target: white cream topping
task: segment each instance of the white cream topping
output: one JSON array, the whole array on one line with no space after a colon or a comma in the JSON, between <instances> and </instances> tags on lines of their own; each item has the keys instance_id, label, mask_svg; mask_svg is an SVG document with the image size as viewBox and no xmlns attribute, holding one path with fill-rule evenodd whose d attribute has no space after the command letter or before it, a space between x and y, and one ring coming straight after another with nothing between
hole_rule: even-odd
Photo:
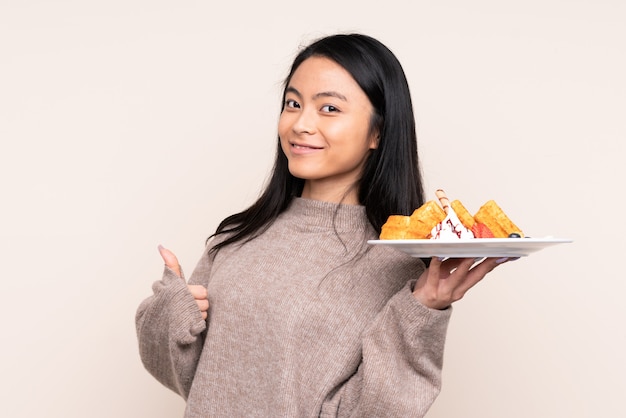
<instances>
[{"instance_id":1,"label":"white cream topping","mask_svg":"<svg viewBox=\"0 0 626 418\"><path fill-rule=\"evenodd\" d=\"M470 239L474 239L474 234L462 224L454 210L449 207L446 218L434 227L431 231L431 239L447 240Z\"/></svg>"}]
</instances>

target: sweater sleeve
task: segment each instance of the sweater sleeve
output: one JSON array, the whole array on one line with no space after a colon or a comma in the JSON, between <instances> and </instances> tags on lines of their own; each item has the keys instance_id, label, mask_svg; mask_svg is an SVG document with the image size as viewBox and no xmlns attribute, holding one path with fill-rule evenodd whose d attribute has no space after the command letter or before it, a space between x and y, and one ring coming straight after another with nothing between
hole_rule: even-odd
<instances>
[{"instance_id":1,"label":"sweater sleeve","mask_svg":"<svg viewBox=\"0 0 626 418\"><path fill-rule=\"evenodd\" d=\"M189 291L185 279L179 277L166 266L163 277L152 285L153 294L141 303L136 314L136 325L140 356L145 367L157 380L186 399L188 396L202 349L204 332L207 326L193 297ZM190 283L206 285L210 262L204 254L191 276Z\"/></svg>"},{"instance_id":2,"label":"sweater sleeve","mask_svg":"<svg viewBox=\"0 0 626 418\"><path fill-rule=\"evenodd\" d=\"M327 416L348 417L423 417L439 394L441 387L441 374L445 339L452 308L440 311L427 308L418 302L412 294L413 280L392 297L363 334L363 346L362 361L356 374L343 385L327 405L334 410Z\"/></svg>"}]
</instances>

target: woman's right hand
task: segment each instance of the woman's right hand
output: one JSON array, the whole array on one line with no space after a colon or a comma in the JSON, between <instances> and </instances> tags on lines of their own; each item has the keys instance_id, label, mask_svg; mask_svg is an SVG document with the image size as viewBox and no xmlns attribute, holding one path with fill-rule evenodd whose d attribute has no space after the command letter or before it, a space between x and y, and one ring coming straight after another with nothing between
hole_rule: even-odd
<instances>
[{"instance_id":1,"label":"woman's right hand","mask_svg":"<svg viewBox=\"0 0 626 418\"><path fill-rule=\"evenodd\" d=\"M203 319L207 319L209 306L207 289L201 285L187 285L189 291L194 298L201 313ZM176 275L182 279L182 274L180 265L174 253L160 245L158 247L160 254L164 261L166 266L176 273Z\"/></svg>"}]
</instances>

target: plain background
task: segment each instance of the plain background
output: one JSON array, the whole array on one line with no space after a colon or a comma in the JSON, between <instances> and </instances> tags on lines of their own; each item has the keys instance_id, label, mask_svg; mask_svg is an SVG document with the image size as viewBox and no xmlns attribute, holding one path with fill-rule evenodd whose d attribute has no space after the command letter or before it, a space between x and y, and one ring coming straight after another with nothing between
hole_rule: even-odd
<instances>
[{"instance_id":1,"label":"plain background","mask_svg":"<svg viewBox=\"0 0 626 418\"><path fill-rule=\"evenodd\" d=\"M275 144L281 82L299 46L328 33L358 31L373 35L389 46L403 62L413 93L424 172L430 199L439 186L474 212L487 199L495 199L531 237L556 236L575 240L501 267L456 304L446 345L443 389L428 418L457 417L625 417L626 361L623 189L626 126L626 3L620 0L437 1L229 2L155 0L64 1L0 0L0 235L3 280L0 301L2 348L0 364L0 415L6 417L181 417L185 403L154 380L140 365L134 325L135 310L163 269L156 247L160 243L174 250L189 274L203 250L204 241L221 219L254 201L270 170Z\"/></svg>"}]
</instances>

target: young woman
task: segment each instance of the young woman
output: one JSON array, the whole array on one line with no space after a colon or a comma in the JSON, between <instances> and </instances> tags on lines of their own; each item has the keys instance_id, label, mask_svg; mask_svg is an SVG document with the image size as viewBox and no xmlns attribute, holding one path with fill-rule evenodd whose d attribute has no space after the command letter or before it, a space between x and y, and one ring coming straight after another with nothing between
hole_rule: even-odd
<instances>
[{"instance_id":1,"label":"young woman","mask_svg":"<svg viewBox=\"0 0 626 418\"><path fill-rule=\"evenodd\" d=\"M140 351L145 366L159 381L188 400L185 417L423 417L439 392L444 342L452 304L503 260L487 259L474 266L474 259L432 259L427 269L423 261L390 248L367 246L367 239L377 239L382 225L390 214L409 214L424 202L418 159L414 117L408 85L401 66L390 50L373 38L359 34L338 34L320 39L299 52L285 81L275 164L271 178L260 198L249 209L222 220L187 283L174 253L159 247L166 265L163 278L153 285L154 294L140 305L136 319Z\"/></svg>"}]
</instances>

